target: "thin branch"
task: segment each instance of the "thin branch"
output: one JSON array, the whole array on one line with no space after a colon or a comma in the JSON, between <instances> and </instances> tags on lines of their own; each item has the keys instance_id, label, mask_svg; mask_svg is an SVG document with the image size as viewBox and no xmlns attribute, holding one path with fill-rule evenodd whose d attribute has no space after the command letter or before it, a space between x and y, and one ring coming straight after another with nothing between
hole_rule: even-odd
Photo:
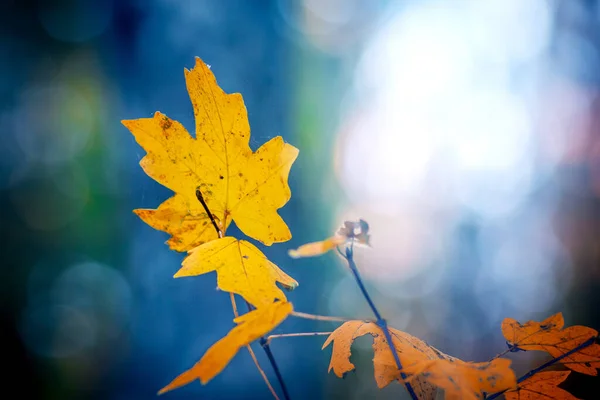
<instances>
[{"instance_id":1,"label":"thin branch","mask_svg":"<svg viewBox=\"0 0 600 400\"><path fill-rule=\"evenodd\" d=\"M266 338L266 344L270 344L271 340L274 339L290 337L295 337L316 336L320 336L329 335L333 333L333 332L329 331L331 332L311 332L299 333L277 334L271 335Z\"/></svg>"},{"instance_id":2,"label":"thin branch","mask_svg":"<svg viewBox=\"0 0 600 400\"><path fill-rule=\"evenodd\" d=\"M236 301L235 300L234 293L230 292L230 298L232 306L233 311L235 318L237 318L239 317L239 313L237 307Z\"/></svg>"},{"instance_id":3,"label":"thin branch","mask_svg":"<svg viewBox=\"0 0 600 400\"><path fill-rule=\"evenodd\" d=\"M247 345L246 347L259 371L268 387L271 392L271 393L276 400L280 400L274 389L270 383L270 382L263 369L261 368L256 356L250 345Z\"/></svg>"},{"instance_id":4,"label":"thin branch","mask_svg":"<svg viewBox=\"0 0 600 400\"><path fill-rule=\"evenodd\" d=\"M276 400L280 400L264 371L261 367L257 358L255 354L250 345L245 345L254 363L273 396ZM239 317L239 313L237 309L237 305L235 299L234 294L230 292L230 298L232 306L233 311L235 318Z\"/></svg>"},{"instance_id":5,"label":"thin branch","mask_svg":"<svg viewBox=\"0 0 600 400\"><path fill-rule=\"evenodd\" d=\"M344 257L347 261L351 271L363 295L377 319L376 323L382 330L395 361L397 367L400 372L401 377L405 382L405 386L410 395L413 400L418 400L418 396L416 394L410 383L406 382L407 376L402 370L402 365L395 347L393 344L392 338L386 322L382 317L368 293L364 285L357 267L353 259L353 248L354 240L352 240L349 247L346 248L346 253Z\"/></svg>"},{"instance_id":6,"label":"thin branch","mask_svg":"<svg viewBox=\"0 0 600 400\"><path fill-rule=\"evenodd\" d=\"M290 400L290 397L288 391L281 373L268 343L266 338L263 335L260 339L260 343L268 358L270 362L282 389L285 400ZM246 304L249 311L252 311L254 308L250 303L246 301Z\"/></svg>"},{"instance_id":7,"label":"thin branch","mask_svg":"<svg viewBox=\"0 0 600 400\"><path fill-rule=\"evenodd\" d=\"M514 350L511 348L509 348L491 358L489 361L490 362L505 355Z\"/></svg>"},{"instance_id":8,"label":"thin branch","mask_svg":"<svg viewBox=\"0 0 600 400\"><path fill-rule=\"evenodd\" d=\"M554 358L534 369L525 374L518 379L517 378L517 383L520 383L539 372L546 368L575 353L595 343L597 337L592 337L578 346L571 350L565 353L558 357ZM495 393L486 398L487 400L491 400L496 398L500 396L508 390L506 390L499 392Z\"/></svg>"},{"instance_id":9,"label":"thin branch","mask_svg":"<svg viewBox=\"0 0 600 400\"><path fill-rule=\"evenodd\" d=\"M306 313L293 311L290 315L295 317L307 319L312 320L324 321L339 322L346 322L350 321L357 320L356 318L351 318L331 316L325 316ZM370 322L370 320L364 320Z\"/></svg>"}]
</instances>

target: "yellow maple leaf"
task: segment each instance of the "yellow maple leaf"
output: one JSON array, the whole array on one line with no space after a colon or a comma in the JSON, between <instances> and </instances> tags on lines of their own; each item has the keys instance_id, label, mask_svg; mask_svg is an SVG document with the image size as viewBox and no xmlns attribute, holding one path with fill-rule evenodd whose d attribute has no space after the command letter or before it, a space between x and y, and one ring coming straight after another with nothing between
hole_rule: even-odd
<instances>
[{"instance_id":1,"label":"yellow maple leaf","mask_svg":"<svg viewBox=\"0 0 600 400\"><path fill-rule=\"evenodd\" d=\"M482 399L484 395L503 391L509 389L516 388L516 378L514 372L510 367L511 360L499 358L488 362L477 363L467 362L455 358L451 360L445 359L424 360L403 367L403 371L410 377L406 380L410 381L419 376L423 377L429 382L444 390L446 399Z\"/></svg>"},{"instance_id":2,"label":"yellow maple leaf","mask_svg":"<svg viewBox=\"0 0 600 400\"><path fill-rule=\"evenodd\" d=\"M522 350L532 350L545 351L555 358L575 349L576 347L593 338L597 338L598 332L591 328L583 326L572 326L564 329L564 320L562 313L558 313L541 322L531 321L522 324L511 318L505 318L502 323L502 332L509 345ZM570 369L585 374L595 376L600 365L600 345L594 343L562 359L561 362Z\"/></svg>"},{"instance_id":3,"label":"yellow maple leaf","mask_svg":"<svg viewBox=\"0 0 600 400\"><path fill-rule=\"evenodd\" d=\"M356 338L369 334L373 336L374 364L374 373L376 382L379 388L383 388L393 381L401 378L400 372L396 366L394 358L384 334L379 326L372 322L358 321L348 321L336 329L327 339L322 348L326 348L333 341L333 347L329 370L333 370L338 377L342 377L348 372L354 370L355 366L350 361L352 343ZM393 328L388 328L396 351L401 360L403 367L423 361L441 358L448 359L454 359L413 336ZM436 388L425 379L421 377L417 377L410 383L419 399L434 399L436 394Z\"/></svg>"},{"instance_id":4,"label":"yellow maple leaf","mask_svg":"<svg viewBox=\"0 0 600 400\"><path fill-rule=\"evenodd\" d=\"M184 251L219 237L216 231L211 225L209 216L195 194L198 189L223 234L232 220L247 235L268 245L289 240L291 236L290 230L276 211L286 204L291 195L287 180L291 166L298 154L298 150L278 136L266 143L253 153L249 146L250 130L245 106L240 93L227 94L219 87L213 74L203 61L196 57L196 66L191 70L185 70L186 84L194 110L196 130L195 138L191 137L181 124L158 112L153 117L122 121L147 153L140 163L145 172L156 181L174 191L175 195L155 210L141 209L134 211L150 226L168 233L172 236L168 242L171 249Z\"/></svg>"},{"instance_id":5,"label":"yellow maple leaf","mask_svg":"<svg viewBox=\"0 0 600 400\"><path fill-rule=\"evenodd\" d=\"M161 394L188 384L198 379L205 384L221 372L241 348L251 343L275 328L293 311L292 303L279 301L256 309L235 319L234 322L238 324L225 336L208 349L201 359L195 365L178 376L171 382L157 393Z\"/></svg>"},{"instance_id":6,"label":"yellow maple leaf","mask_svg":"<svg viewBox=\"0 0 600 400\"><path fill-rule=\"evenodd\" d=\"M547 372L540 372L519 383L517 389L511 391L507 391L504 395L506 400L536 400L540 399L553 400L579 400L577 398L565 390L558 387L569 375L571 371L549 371Z\"/></svg>"},{"instance_id":7,"label":"yellow maple leaf","mask_svg":"<svg viewBox=\"0 0 600 400\"><path fill-rule=\"evenodd\" d=\"M277 281L289 290L294 289L298 284L295 280L286 274L273 263L269 261L261 251L249 242L231 237L226 237L208 242L192 249L184 260L181 268L173 277L180 277L200 275L208 272L217 271L217 286L225 291L239 294L250 303L257 307L266 303L271 303L274 299L285 300L285 294L276 286Z\"/></svg>"}]
</instances>

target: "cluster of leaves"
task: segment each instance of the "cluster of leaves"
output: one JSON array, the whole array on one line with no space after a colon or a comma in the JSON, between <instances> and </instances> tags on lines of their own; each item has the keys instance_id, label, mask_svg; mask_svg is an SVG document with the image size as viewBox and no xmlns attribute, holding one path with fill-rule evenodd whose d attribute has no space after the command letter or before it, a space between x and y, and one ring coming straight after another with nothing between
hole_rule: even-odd
<instances>
[{"instance_id":1,"label":"cluster of leaves","mask_svg":"<svg viewBox=\"0 0 600 400\"><path fill-rule=\"evenodd\" d=\"M396 380L402 383L407 381L413 383L413 388L419 399L430 399L435 397L436 387L444 389L446 398L457 399L477 399L493 393L504 392L507 399L576 399L571 395L556 386L566 379L571 371L554 371L533 373L518 382L507 358L497 357L487 362L476 363L463 361L442 352L408 333L389 328L395 350L400 355L403 365L402 371L410 378L402 380L381 328L372 322L352 321L344 324L333 332L324 344L323 349L333 342L332 359L329 367L339 378L356 367L350 362L350 346L356 338L368 334L373 336L374 365L375 379L380 389ZM600 345L595 343L598 332L588 327L574 326L563 330L563 316L559 313L542 322L530 321L524 324L508 318L503 321L502 330L510 351L527 350L545 351L559 360L565 366L575 371L596 376L600 363ZM561 322L554 326L550 321Z\"/></svg>"},{"instance_id":2,"label":"cluster of leaves","mask_svg":"<svg viewBox=\"0 0 600 400\"><path fill-rule=\"evenodd\" d=\"M175 277L194 276L216 271L218 287L224 291L239 295L257 309L234 320L238 325L224 338L215 344L195 366L178 377L159 392L170 390L196 379L206 383L222 370L239 349L276 327L293 309L276 282L289 289L296 288L297 282L273 263L252 243L225 235L232 220L246 235L267 245L290 240L290 230L277 212L292 196L287 181L291 166L298 154L298 150L278 137L273 138L253 153L249 146L250 132L246 109L240 94L226 94L218 85L208 65L197 57L195 68L185 71L185 80L193 107L197 132L193 138L181 124L158 112L151 118L122 121L147 153L140 162L141 167L153 179L173 191L174 195L155 209L138 209L133 211L147 224L170 235L167 243L172 250L188 253Z\"/></svg>"},{"instance_id":3,"label":"cluster of leaves","mask_svg":"<svg viewBox=\"0 0 600 400\"><path fill-rule=\"evenodd\" d=\"M122 121L147 153L139 164L150 177L173 191L174 195L155 209L139 209L134 212L147 224L170 235L167 243L172 250L188 253L175 277L194 276L216 271L218 288L229 293L241 296L249 305L250 312L239 316L234 306L236 327L212 346L197 363L158 392L164 393L199 379L203 385L223 370L239 349L264 336L295 312L277 283L290 290L299 284L273 263L255 246L249 242L226 235L227 228L233 220L244 234L267 245L290 240L291 232L277 212L292 196L287 181L291 166L299 151L278 137L273 138L253 153L249 146L250 128L241 94L225 94L207 65L197 57L195 68L185 71L185 79L195 115L196 132L193 138L181 124L158 112L151 118ZM433 399L439 389L444 390L446 398L459 399L493 398L503 394L510 399L529 399L540 398L573 399L572 395L558 387L571 371L531 372L518 380L510 366L511 361L499 356L487 362L469 362L447 355L410 334L388 327L371 303L377 317L375 321L352 320L340 325L325 341L323 349L333 344L330 368L339 378L356 367L350 362L352 342L357 338L368 334L373 337L375 381L380 389L397 380L406 387L414 398ZM559 362L571 370L595 376L600 365L600 345L596 344L598 333L591 328L575 326L564 329L562 314L557 314L544 321L522 323L506 318L501 327L510 348L506 351L533 350L546 352L555 358L548 365ZM310 243L289 252L291 257L316 256L346 245L346 255L340 251L352 268L352 249L354 245L369 245L368 223L361 221L345 223L335 235L320 242ZM354 272L360 286L359 272Z\"/></svg>"}]
</instances>

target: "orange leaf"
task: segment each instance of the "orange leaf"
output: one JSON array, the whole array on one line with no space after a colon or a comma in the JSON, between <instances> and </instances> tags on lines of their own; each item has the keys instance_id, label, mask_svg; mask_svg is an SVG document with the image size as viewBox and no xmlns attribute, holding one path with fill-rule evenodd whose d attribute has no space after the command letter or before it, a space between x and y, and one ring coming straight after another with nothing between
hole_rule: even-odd
<instances>
[{"instance_id":1,"label":"orange leaf","mask_svg":"<svg viewBox=\"0 0 600 400\"><path fill-rule=\"evenodd\" d=\"M278 136L263 144L254 154L249 146L250 132L246 109L240 93L227 94L219 87L214 75L203 61L196 57L196 66L191 70L185 70L185 80L194 111L196 130L195 138L180 124L157 111L153 117L122 121L147 153L140 163L145 172L152 178L177 194L154 210L136 210L137 214L152 227L169 233L172 237L168 242L171 248L178 251L184 251L219 237L206 211L196 195L198 189L224 235L232 220L247 235L267 245L291 239L289 228L276 211L286 204L292 194L287 182L290 169L298 154L298 150Z\"/></svg>"},{"instance_id":2,"label":"orange leaf","mask_svg":"<svg viewBox=\"0 0 600 400\"><path fill-rule=\"evenodd\" d=\"M369 333L374 338L373 344L374 356L373 360L375 379L379 388L383 388L393 381L400 379L400 372L397 368L394 358L387 341L380 327L373 322L355 321L349 321L340 326L329 336L324 344L323 349L333 342L333 347L329 370L333 370L338 377L343 377L345 373L351 371L356 367L350 361L352 343L357 338ZM401 331L392 328L388 328L390 332L394 346L401 360L403 367L420 361L441 358L453 359L453 358L428 345L420 339ZM411 385L420 399L434 399L436 392L436 388L428 383L426 379L419 377Z\"/></svg>"},{"instance_id":3,"label":"orange leaf","mask_svg":"<svg viewBox=\"0 0 600 400\"><path fill-rule=\"evenodd\" d=\"M541 372L534 375L519 384L516 390L512 390L505 393L505 400L536 400L540 399L557 400L579 400L577 398L565 390L558 387L569 375L571 371L550 371L548 372Z\"/></svg>"},{"instance_id":4,"label":"orange leaf","mask_svg":"<svg viewBox=\"0 0 600 400\"><path fill-rule=\"evenodd\" d=\"M446 399L482 399L483 395L498 392L516 387L516 378L514 372L510 367L511 360L498 358L490 362L474 363L455 359L451 360L445 359L426 360L403 367L403 371L410 376L407 380L411 381L418 376L424 377L431 383L444 390Z\"/></svg>"},{"instance_id":5,"label":"orange leaf","mask_svg":"<svg viewBox=\"0 0 600 400\"><path fill-rule=\"evenodd\" d=\"M502 323L501 329L505 338L511 346L517 346L523 350L537 350L546 351L546 346L542 343L548 339L548 332L551 336L562 329L564 325L564 321L562 313L558 313L541 322L532 321L522 324L515 320L510 318L505 318Z\"/></svg>"},{"instance_id":6,"label":"orange leaf","mask_svg":"<svg viewBox=\"0 0 600 400\"><path fill-rule=\"evenodd\" d=\"M278 287L276 283L280 283L289 290L294 289L298 284L295 280L286 274L276 265L268 260L264 254L255 246L249 242L228 236L201 245L191 250L182 263L182 267L173 277L180 277L193 276L215 271L217 272L217 283L219 288L225 291L239 294L250 303L255 306L272 303L274 299L286 300L286 296Z\"/></svg>"},{"instance_id":7,"label":"orange leaf","mask_svg":"<svg viewBox=\"0 0 600 400\"><path fill-rule=\"evenodd\" d=\"M558 313L541 322L529 321L524 324L507 317L502 323L502 332L508 344L522 350L530 350L545 351L555 358L567 353L588 340L598 336L598 332L591 328L583 326L573 326L563 329L564 323L562 313ZM597 376L596 368L600 368L600 345L593 344L560 360L569 368L575 371L589 375Z\"/></svg>"},{"instance_id":8,"label":"orange leaf","mask_svg":"<svg viewBox=\"0 0 600 400\"><path fill-rule=\"evenodd\" d=\"M600 344L595 343L578 351L577 352L562 359L560 362L570 369L574 371L589 375L596 376L597 374L596 369L600 368Z\"/></svg>"},{"instance_id":9,"label":"orange leaf","mask_svg":"<svg viewBox=\"0 0 600 400\"><path fill-rule=\"evenodd\" d=\"M158 395L188 384L197 379L204 385L221 372L235 355L241 347L245 346L264 335L279 325L293 310L292 304L288 302L275 302L269 305L260 307L233 320L238 324L223 338L210 347L204 355L193 367L179 375L170 383L159 391Z\"/></svg>"}]
</instances>

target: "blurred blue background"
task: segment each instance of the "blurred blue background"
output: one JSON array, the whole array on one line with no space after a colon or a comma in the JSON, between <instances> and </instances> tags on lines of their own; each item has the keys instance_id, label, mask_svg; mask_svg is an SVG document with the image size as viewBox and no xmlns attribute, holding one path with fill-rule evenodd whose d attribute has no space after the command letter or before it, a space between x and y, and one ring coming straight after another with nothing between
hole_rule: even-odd
<instances>
[{"instance_id":1,"label":"blurred blue background","mask_svg":"<svg viewBox=\"0 0 600 400\"><path fill-rule=\"evenodd\" d=\"M229 332L232 316L228 295L216 290L215 275L173 280L183 256L163 245L167 234L153 230L131 213L133 208L156 208L170 193L144 174L137 162L145 155L120 120L151 116L157 109L192 129L193 117L182 70L193 66L196 55L210 65L224 91L242 93L251 123L253 150L277 134L301 150L290 176L292 199L280 212L294 233L292 241L260 249L301 284L288 298L304 313L370 318L369 310L342 262L333 254L311 259L290 260L286 250L331 235L343 220L363 218L370 222L373 248L357 251L357 261L376 303L391 325L421 338L445 352L467 360L484 361L506 348L499 329L502 318L541 319L562 310L567 322L599 328L600 283L600 2L591 0L389 1L350 0L208 1L199 0L47 1L3 1L0 7L0 119L3 132L0 148L1 343L4 367L3 389L14 387L17 379L28 382L17 389L23 398L58 399L154 399L156 391L198 360L210 345ZM352 359L358 370L342 380L327 372L331 349L320 351L324 337L277 339L271 345L293 399L316 398L408 398L397 383L378 391L374 381L369 338L356 340ZM205 387L197 382L164 395L164 399L270 399L270 394L246 351L240 351L230 365ZM288 318L275 333L333 330L338 324ZM593 398L599 379L572 374L565 387L580 398ZM519 374L543 362L544 354L510 354ZM277 390L276 379L258 345L254 349Z\"/></svg>"}]
</instances>

